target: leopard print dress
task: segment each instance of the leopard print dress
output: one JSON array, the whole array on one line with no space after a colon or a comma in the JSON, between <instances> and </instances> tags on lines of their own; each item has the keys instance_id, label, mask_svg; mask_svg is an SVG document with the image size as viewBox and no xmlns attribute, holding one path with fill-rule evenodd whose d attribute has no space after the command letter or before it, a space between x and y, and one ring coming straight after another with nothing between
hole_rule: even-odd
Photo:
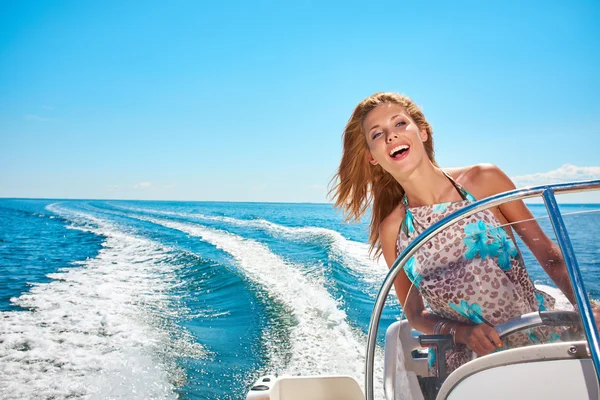
<instances>
[{"instance_id":1,"label":"leopard print dress","mask_svg":"<svg viewBox=\"0 0 600 400\"><path fill-rule=\"evenodd\" d=\"M420 248L404 266L404 271L421 295L429 311L443 318L471 324L487 323L494 326L526 313L553 309L555 301L551 296L535 288L526 270L520 253L514 241L490 210L484 210L458 222L439 233ZM397 242L398 255L421 233L430 226L475 200L473 196L448 176L462 197L462 201L417 207L409 207L406 195L402 201L405 212L405 218L401 226ZM516 333L507 337L505 343L509 348L558 340L558 333L541 327ZM459 344L445 356L449 373L473 358L473 352L464 345ZM430 350L429 357L430 374L435 372L435 353Z\"/></svg>"}]
</instances>

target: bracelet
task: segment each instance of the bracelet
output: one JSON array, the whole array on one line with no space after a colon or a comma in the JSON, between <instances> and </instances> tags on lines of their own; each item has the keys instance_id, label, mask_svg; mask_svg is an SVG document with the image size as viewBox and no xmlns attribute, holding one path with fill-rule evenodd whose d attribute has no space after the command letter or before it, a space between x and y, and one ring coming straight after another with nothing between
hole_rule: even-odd
<instances>
[{"instance_id":1,"label":"bracelet","mask_svg":"<svg viewBox=\"0 0 600 400\"><path fill-rule=\"evenodd\" d=\"M440 333L441 331L441 329L446 322L445 320L441 319L435 324L433 331L433 334L436 335Z\"/></svg>"},{"instance_id":2,"label":"bracelet","mask_svg":"<svg viewBox=\"0 0 600 400\"><path fill-rule=\"evenodd\" d=\"M456 338L455 340L456 331L458 324L459 323L454 323L449 332L449 333L452 337L453 345L456 346Z\"/></svg>"},{"instance_id":3,"label":"bracelet","mask_svg":"<svg viewBox=\"0 0 600 400\"><path fill-rule=\"evenodd\" d=\"M452 325L448 333L449 334L453 334L452 329L456 327L457 323L453 323L453 321L442 319L438 321L434 327L433 334L436 335L440 334L444 334L445 329L451 324L453 324Z\"/></svg>"},{"instance_id":4,"label":"bracelet","mask_svg":"<svg viewBox=\"0 0 600 400\"><path fill-rule=\"evenodd\" d=\"M444 334L444 332L448 326L451 322L451 321L446 320L442 326L440 328L440 334Z\"/></svg>"}]
</instances>

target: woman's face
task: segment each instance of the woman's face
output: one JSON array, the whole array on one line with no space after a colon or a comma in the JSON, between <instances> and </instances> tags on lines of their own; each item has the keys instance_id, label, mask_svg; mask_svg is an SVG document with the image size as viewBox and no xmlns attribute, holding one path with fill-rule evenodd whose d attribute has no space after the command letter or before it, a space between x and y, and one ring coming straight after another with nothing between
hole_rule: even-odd
<instances>
[{"instance_id":1,"label":"woman's face","mask_svg":"<svg viewBox=\"0 0 600 400\"><path fill-rule=\"evenodd\" d=\"M369 112L363 120L363 127L370 152L369 162L374 165L379 164L385 170L395 176L399 174L403 175L412 171L422 161L423 157L427 157L423 144L427 139L427 134L425 130L421 130L402 106L394 103L386 103L378 106Z\"/></svg>"}]
</instances>

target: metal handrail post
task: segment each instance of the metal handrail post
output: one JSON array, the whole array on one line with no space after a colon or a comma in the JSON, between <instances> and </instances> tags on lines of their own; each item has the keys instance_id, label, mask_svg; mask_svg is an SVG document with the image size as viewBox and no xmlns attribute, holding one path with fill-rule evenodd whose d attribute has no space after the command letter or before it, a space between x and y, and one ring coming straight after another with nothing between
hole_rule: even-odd
<instances>
[{"instance_id":1,"label":"metal handrail post","mask_svg":"<svg viewBox=\"0 0 600 400\"><path fill-rule=\"evenodd\" d=\"M567 268L582 320L585 333L588 341L593 362L598 380L600 381L600 343L598 331L592 309L585 288L573 247L568 235L567 230L554 194L549 188L543 192L543 198L562 253Z\"/></svg>"}]
</instances>

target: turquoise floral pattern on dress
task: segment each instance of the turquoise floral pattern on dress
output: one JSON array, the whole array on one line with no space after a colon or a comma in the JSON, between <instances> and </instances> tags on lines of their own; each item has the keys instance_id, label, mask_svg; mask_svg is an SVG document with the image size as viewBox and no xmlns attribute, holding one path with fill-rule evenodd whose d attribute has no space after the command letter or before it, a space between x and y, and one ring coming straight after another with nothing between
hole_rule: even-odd
<instances>
[{"instance_id":1,"label":"turquoise floral pattern on dress","mask_svg":"<svg viewBox=\"0 0 600 400\"><path fill-rule=\"evenodd\" d=\"M414 285L414 286L418 287L422 280L422 276L416 272L416 262L414 257L412 257L405 263L404 268L405 272L408 277Z\"/></svg>"},{"instance_id":2,"label":"turquoise floral pattern on dress","mask_svg":"<svg viewBox=\"0 0 600 400\"><path fill-rule=\"evenodd\" d=\"M540 340L538 337L533 331L533 329L530 329L529 332L529 339L530 343L534 344L538 344L542 342Z\"/></svg>"},{"instance_id":3,"label":"turquoise floral pattern on dress","mask_svg":"<svg viewBox=\"0 0 600 400\"><path fill-rule=\"evenodd\" d=\"M512 267L511 258L518 256L518 251L515 245L512 240L508 235L505 229L500 227L496 229L495 228L494 233L495 239L499 245L498 254L498 264L502 270L507 271Z\"/></svg>"},{"instance_id":4,"label":"turquoise floral pattern on dress","mask_svg":"<svg viewBox=\"0 0 600 400\"><path fill-rule=\"evenodd\" d=\"M545 341L540 340L540 338L534 333L533 328L529 330L529 340L531 344L540 344L544 342L547 343L552 343L558 341L562 340L561 339L560 335L556 332L551 333L547 336Z\"/></svg>"},{"instance_id":5,"label":"turquoise floral pattern on dress","mask_svg":"<svg viewBox=\"0 0 600 400\"><path fill-rule=\"evenodd\" d=\"M428 368L431 369L432 369L436 361L436 353L433 347L429 347L428 352Z\"/></svg>"},{"instance_id":6,"label":"turquoise floral pattern on dress","mask_svg":"<svg viewBox=\"0 0 600 400\"><path fill-rule=\"evenodd\" d=\"M434 205L432 209L434 213L442 213L446 211L451 203L452 202L445 202L447 203L442 203Z\"/></svg>"},{"instance_id":7,"label":"turquoise floral pattern on dress","mask_svg":"<svg viewBox=\"0 0 600 400\"><path fill-rule=\"evenodd\" d=\"M482 316L483 315L482 310L480 305L476 303L470 304L465 300L461 300L459 304L453 303L449 303L449 306L461 315L478 324L486 321Z\"/></svg>"},{"instance_id":8,"label":"turquoise floral pattern on dress","mask_svg":"<svg viewBox=\"0 0 600 400\"><path fill-rule=\"evenodd\" d=\"M546 311L545 300L544 296L540 293L539 292L535 292L535 296L538 303L539 311Z\"/></svg>"},{"instance_id":9,"label":"turquoise floral pattern on dress","mask_svg":"<svg viewBox=\"0 0 600 400\"><path fill-rule=\"evenodd\" d=\"M490 241L489 232L493 227L487 225L482 221L480 220L475 223L471 223L466 225L464 229L465 236L464 243L467 248L465 253L465 257L470 260L475 258L478 254L482 260L489 256L494 257L498 255L500 245L494 240Z\"/></svg>"},{"instance_id":10,"label":"turquoise floral pattern on dress","mask_svg":"<svg viewBox=\"0 0 600 400\"><path fill-rule=\"evenodd\" d=\"M414 228L413 217L412 213L408 210L407 209L405 218L406 228L409 233L413 233L415 229Z\"/></svg>"},{"instance_id":11,"label":"turquoise floral pattern on dress","mask_svg":"<svg viewBox=\"0 0 600 400\"><path fill-rule=\"evenodd\" d=\"M558 333L554 332L550 335L549 341L552 342L560 341L561 340L561 336Z\"/></svg>"}]
</instances>

